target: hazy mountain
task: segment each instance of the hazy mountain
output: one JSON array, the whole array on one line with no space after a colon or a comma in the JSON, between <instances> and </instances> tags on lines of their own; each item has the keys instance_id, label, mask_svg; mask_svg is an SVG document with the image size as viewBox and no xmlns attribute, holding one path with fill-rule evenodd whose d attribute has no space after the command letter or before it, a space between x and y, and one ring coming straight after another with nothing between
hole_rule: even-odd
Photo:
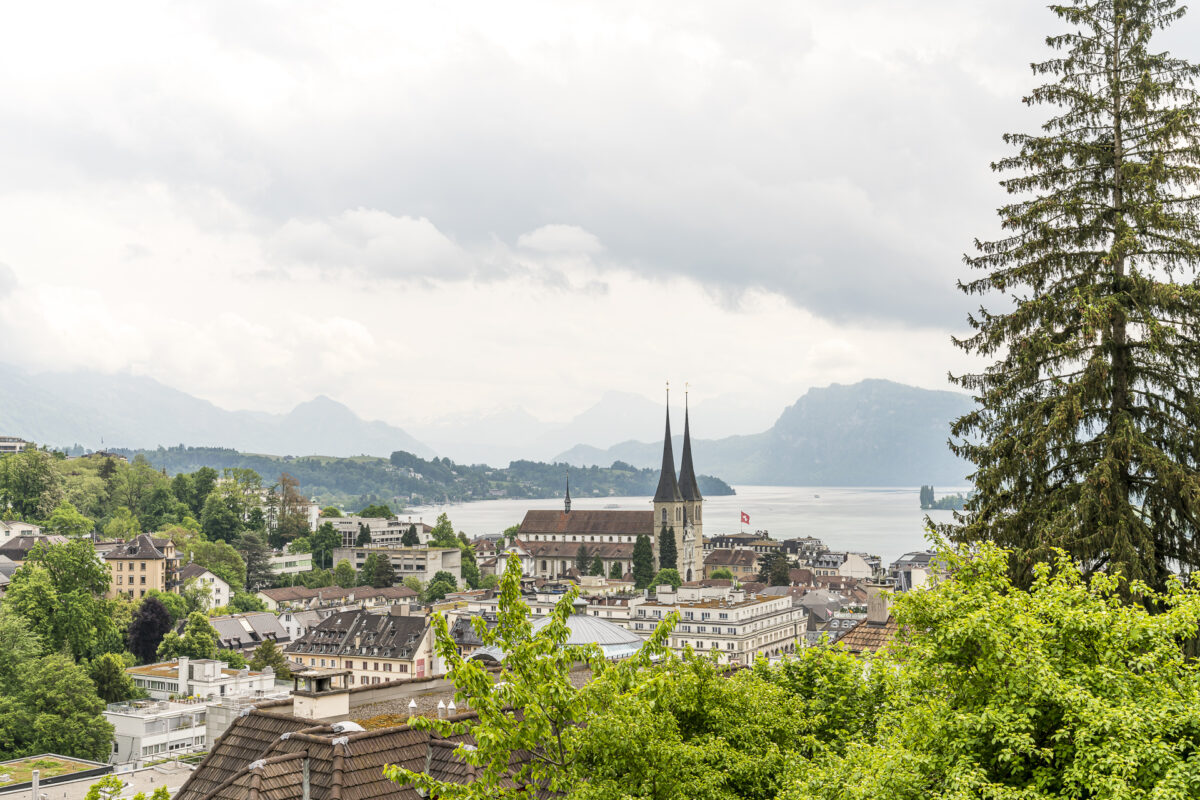
<instances>
[{"instance_id":1,"label":"hazy mountain","mask_svg":"<svg viewBox=\"0 0 1200 800\"><path fill-rule=\"evenodd\" d=\"M431 449L399 428L384 423L363 421L346 406L323 396L297 406L287 414L224 410L211 403L163 385L147 377L86 372L32 374L0 364L0 433L58 446L149 448L179 444L226 447L248 452L342 456L365 454L386 456L399 449L425 456L434 455Z\"/></svg>"},{"instance_id":2,"label":"hazy mountain","mask_svg":"<svg viewBox=\"0 0 1200 800\"><path fill-rule=\"evenodd\" d=\"M697 468L736 484L793 485L902 486L924 484L961 485L969 471L968 465L952 455L946 447L950 422L973 407L969 397L955 392L926 390L882 380L867 380L854 384L811 389L784 412L770 429L759 434L711 439L703 439L703 416L693 412L694 457ZM661 440L623 442L606 449L577 445L556 458L576 465L609 464L618 459L642 468L661 463ZM683 420L677 418L675 431L679 431ZM676 436L675 453L681 446Z\"/></svg>"}]
</instances>

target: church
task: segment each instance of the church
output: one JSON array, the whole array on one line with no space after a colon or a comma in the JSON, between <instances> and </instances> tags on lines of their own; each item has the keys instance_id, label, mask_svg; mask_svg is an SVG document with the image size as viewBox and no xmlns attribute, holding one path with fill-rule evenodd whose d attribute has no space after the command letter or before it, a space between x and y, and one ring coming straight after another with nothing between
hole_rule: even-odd
<instances>
[{"instance_id":1,"label":"church","mask_svg":"<svg viewBox=\"0 0 1200 800\"><path fill-rule=\"evenodd\" d=\"M569 577L581 545L587 547L591 557L600 557L606 577L621 577L632 571L634 545L639 534L648 536L653 546L656 572L660 565L660 547L663 535L674 537L678 572L686 582L703 576L703 499L698 486L692 459L689 415L685 404L684 436L680 471L676 474L668 402L661 471L651 510L572 510L568 484L563 510L532 510L527 512L517 535L535 576L550 579Z\"/></svg>"}]
</instances>

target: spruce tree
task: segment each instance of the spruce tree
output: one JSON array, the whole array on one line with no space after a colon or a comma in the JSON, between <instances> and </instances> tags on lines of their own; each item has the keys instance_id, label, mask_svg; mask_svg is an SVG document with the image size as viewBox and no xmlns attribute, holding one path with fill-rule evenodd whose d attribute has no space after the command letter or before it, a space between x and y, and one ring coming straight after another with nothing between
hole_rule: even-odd
<instances>
[{"instance_id":1,"label":"spruce tree","mask_svg":"<svg viewBox=\"0 0 1200 800\"><path fill-rule=\"evenodd\" d=\"M677 569L678 565L677 550L675 538L673 531L664 524L660 532L659 539L659 569Z\"/></svg>"},{"instance_id":2,"label":"spruce tree","mask_svg":"<svg viewBox=\"0 0 1200 800\"><path fill-rule=\"evenodd\" d=\"M655 574L653 547L649 537L643 534L636 538L633 553L633 563L632 572L636 589L643 589L649 586Z\"/></svg>"},{"instance_id":3,"label":"spruce tree","mask_svg":"<svg viewBox=\"0 0 1200 800\"><path fill-rule=\"evenodd\" d=\"M596 554L592 559L588 573L590 575L604 577L604 570L603 563L599 554Z\"/></svg>"},{"instance_id":4,"label":"spruce tree","mask_svg":"<svg viewBox=\"0 0 1200 800\"><path fill-rule=\"evenodd\" d=\"M406 530L401 539L401 545L408 547L415 547L420 545L420 538L416 528L415 524L410 524L409 528Z\"/></svg>"},{"instance_id":5,"label":"spruce tree","mask_svg":"<svg viewBox=\"0 0 1200 800\"><path fill-rule=\"evenodd\" d=\"M952 378L975 395L978 407L953 424L952 450L974 463L976 493L949 532L959 540L990 539L1013 551L1014 578L1028 584L1034 562L1048 560L1054 547L1064 548L1089 571L1109 570L1162 587L1172 565L1191 571L1200 561L1196 537L1200 514L1200 289L1191 280L1200 251L1197 181L1200 176L1200 104L1193 86L1198 67L1154 49L1153 37L1185 13L1175 0L1074 0L1050 8L1074 30L1046 40L1059 55L1032 68L1051 82L1034 89L1024 102L1052 108L1040 134L1008 134L1004 140L1018 151L994 165L1013 201L998 210L1006 234L996 241L976 243L977 253L966 264L986 274L959 285L968 294L1004 293L1002 308L982 308L969 319L975 333L954 343L971 354L995 360L982 372Z\"/></svg>"},{"instance_id":6,"label":"spruce tree","mask_svg":"<svg viewBox=\"0 0 1200 800\"><path fill-rule=\"evenodd\" d=\"M578 549L575 560L575 567L580 575L587 575L593 557L590 550L585 544L581 544Z\"/></svg>"}]
</instances>

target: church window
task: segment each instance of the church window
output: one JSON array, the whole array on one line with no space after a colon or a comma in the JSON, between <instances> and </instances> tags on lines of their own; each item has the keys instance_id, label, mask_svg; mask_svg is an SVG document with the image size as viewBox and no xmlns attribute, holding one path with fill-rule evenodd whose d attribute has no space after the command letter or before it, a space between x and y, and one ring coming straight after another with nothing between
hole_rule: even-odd
<instances>
[{"instance_id":1,"label":"church window","mask_svg":"<svg viewBox=\"0 0 1200 800\"><path fill-rule=\"evenodd\" d=\"M663 508L661 511L661 520L664 525L667 521L667 508Z\"/></svg>"},{"instance_id":2,"label":"church window","mask_svg":"<svg viewBox=\"0 0 1200 800\"><path fill-rule=\"evenodd\" d=\"M682 517L682 507L677 507L675 517L677 521L681 521Z\"/></svg>"}]
</instances>

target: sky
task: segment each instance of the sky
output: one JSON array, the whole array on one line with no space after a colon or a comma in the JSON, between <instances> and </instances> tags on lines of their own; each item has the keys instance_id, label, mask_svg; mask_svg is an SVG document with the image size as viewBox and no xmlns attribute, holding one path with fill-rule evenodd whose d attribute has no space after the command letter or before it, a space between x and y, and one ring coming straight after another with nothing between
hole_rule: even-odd
<instances>
[{"instance_id":1,"label":"sky","mask_svg":"<svg viewBox=\"0 0 1200 800\"><path fill-rule=\"evenodd\" d=\"M1027 65L1046 56L1043 38L1060 26L1042 4L1016 0L715 3L549 2L212 2L29 3L9 10L0 38L0 361L40 370L84 369L145 375L228 408L283 411L320 393L401 427L518 406L547 421L567 420L611 389L659 398L664 381L689 384L694 397L778 411L810 387L874 377L947 389L946 374L975 367L950 343L977 302L954 289L972 240L997 234L995 208L1005 200L988 163L1006 154L1003 132L1034 129L1042 117L1019 102L1034 82ZM1185 18L1176 31L1179 54L1195 58L1198 18Z\"/></svg>"}]
</instances>

